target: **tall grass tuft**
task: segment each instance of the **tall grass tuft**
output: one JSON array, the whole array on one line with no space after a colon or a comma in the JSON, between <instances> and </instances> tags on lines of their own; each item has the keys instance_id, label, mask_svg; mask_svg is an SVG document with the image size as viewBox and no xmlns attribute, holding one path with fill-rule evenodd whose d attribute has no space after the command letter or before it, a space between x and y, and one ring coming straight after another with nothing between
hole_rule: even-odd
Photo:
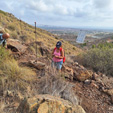
<instances>
[{"instance_id":1,"label":"tall grass tuft","mask_svg":"<svg viewBox=\"0 0 113 113\"><path fill-rule=\"evenodd\" d=\"M74 104L75 105L76 105L80 102L79 101L78 97L74 94L73 89L74 84L72 84L68 82L67 82L63 79L62 78L57 76L52 76L51 75L43 77L39 80L41 81L36 82L38 83L37 86L37 90L39 94L49 94L51 95L60 97L66 100L68 100Z\"/></svg>"},{"instance_id":2,"label":"tall grass tuft","mask_svg":"<svg viewBox=\"0 0 113 113\"><path fill-rule=\"evenodd\" d=\"M9 55L7 51L3 48L0 48L0 90L3 89L1 90L13 89L17 89L17 88L21 90L22 88L22 90L26 89L30 82L34 80L35 77L35 73L30 69L26 67L21 67L19 66L17 61L10 56Z\"/></svg>"}]
</instances>

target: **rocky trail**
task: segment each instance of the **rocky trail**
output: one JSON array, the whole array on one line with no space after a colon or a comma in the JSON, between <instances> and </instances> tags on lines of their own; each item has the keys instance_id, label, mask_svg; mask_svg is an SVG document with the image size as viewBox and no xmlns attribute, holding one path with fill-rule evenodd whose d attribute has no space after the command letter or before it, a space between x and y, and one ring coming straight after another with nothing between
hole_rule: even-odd
<instances>
[{"instance_id":1,"label":"rocky trail","mask_svg":"<svg viewBox=\"0 0 113 113\"><path fill-rule=\"evenodd\" d=\"M65 86L66 86L62 91L66 96L66 90L68 94L72 93L70 91L72 90L77 97L79 101L78 100L78 105L79 105L84 109L86 113L113 113L113 78L104 74L100 73L101 72L96 73L91 70L86 69L86 68L79 64L70 56L69 55L70 59L74 62L65 61L67 62L63 65L61 76L65 80L64 85ZM33 85L38 89L37 86L38 84L43 91L42 94L47 94L54 96L56 95L63 99L72 101L72 99L66 99L67 97L62 94L63 95L56 93L52 93L52 95L50 92L52 90L55 92L59 92L52 89L51 90L49 91L47 87L52 88L56 88L58 90L56 86L61 87L55 84L55 79L58 83L56 84L60 84L63 85L60 81L55 78L54 79L55 71L54 73L52 69L51 71L51 51L50 49L43 46L41 46L42 42L38 42L40 49L39 53L40 51L41 56L37 58L37 62L35 62L36 56L29 51L29 47L31 44L24 45L19 42L17 44L14 39L13 41L16 43L8 43L8 48L12 50L12 53L17 60L18 60L19 64L23 66L27 66L34 69L35 70L37 74L37 78ZM32 109L36 108L35 104L34 103L37 105L40 106L37 110L38 113L46 113L47 111L41 112L45 104L46 108L47 106L46 110L53 110L52 107L56 107L51 103L55 103L57 107L58 106L60 106L59 102L57 104L56 100L58 99L51 100L52 97L47 96L47 98L45 98L46 96L41 99L38 97L40 101L39 102L36 104L37 96L33 101L33 97L29 97L32 99L29 101L21 101L25 103L23 104L24 103L19 104L20 100L21 100L21 96L17 97L16 96L17 102L14 100L12 100L14 95L10 95L13 93L11 92L10 92L8 97L10 101L8 101L15 104L11 104L10 103L11 108L17 109L17 105L19 110L18 113L26 113L30 112L31 113ZM77 112L73 106L72 108L73 109L68 112L63 112L63 111L59 109L53 112L60 113L61 111L64 113L83 113L85 112L81 110ZM48 80L48 82L44 82L44 84L39 85L38 83L42 80L43 82L43 77L47 77L45 76L49 77L44 80ZM68 111L70 108L66 107L63 103L64 108L63 106L64 111ZM26 106L31 106L30 103L32 103L34 107L30 107L28 111L26 111L28 107ZM50 79L51 84L47 83L50 81L47 79ZM22 107L26 105L25 109ZM51 80L51 74L53 78ZM7 109L10 109L10 107L7 107ZM48 106L47 108L48 104L50 105L49 108ZM71 90L67 90L70 88ZM62 102L60 99L59 101ZM53 85L52 86L52 87L49 86ZM65 88L67 87L68 89ZM48 100L50 99L51 101ZM49 101L50 103L47 102Z\"/></svg>"}]
</instances>

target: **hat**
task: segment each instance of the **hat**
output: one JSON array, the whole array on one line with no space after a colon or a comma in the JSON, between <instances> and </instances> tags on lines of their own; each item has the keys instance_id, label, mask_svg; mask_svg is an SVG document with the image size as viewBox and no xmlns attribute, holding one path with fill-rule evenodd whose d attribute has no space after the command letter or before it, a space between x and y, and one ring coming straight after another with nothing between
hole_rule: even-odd
<instances>
[{"instance_id":1,"label":"hat","mask_svg":"<svg viewBox=\"0 0 113 113\"><path fill-rule=\"evenodd\" d=\"M4 33L2 37L5 39L7 39L11 36L7 33L5 33L5 35Z\"/></svg>"},{"instance_id":2,"label":"hat","mask_svg":"<svg viewBox=\"0 0 113 113\"><path fill-rule=\"evenodd\" d=\"M56 45L57 48L60 48L62 44L59 40Z\"/></svg>"}]
</instances>

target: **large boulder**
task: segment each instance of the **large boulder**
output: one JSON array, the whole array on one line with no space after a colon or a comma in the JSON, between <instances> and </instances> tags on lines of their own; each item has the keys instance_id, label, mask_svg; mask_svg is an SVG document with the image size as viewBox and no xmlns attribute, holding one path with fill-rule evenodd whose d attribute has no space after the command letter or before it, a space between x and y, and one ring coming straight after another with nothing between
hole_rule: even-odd
<instances>
[{"instance_id":1,"label":"large boulder","mask_svg":"<svg viewBox=\"0 0 113 113\"><path fill-rule=\"evenodd\" d=\"M75 70L74 73L74 78L80 81L86 81L84 80L88 79L92 77L92 72L88 71L89 70L85 70L79 69L81 70Z\"/></svg>"},{"instance_id":2,"label":"large boulder","mask_svg":"<svg viewBox=\"0 0 113 113\"><path fill-rule=\"evenodd\" d=\"M81 65L79 65L76 61L73 65L74 75L73 74L73 79L76 79L80 81L85 81L87 79L92 78L93 72L91 70L87 70L86 68Z\"/></svg>"},{"instance_id":3,"label":"large boulder","mask_svg":"<svg viewBox=\"0 0 113 113\"><path fill-rule=\"evenodd\" d=\"M21 44L22 43L18 40L14 39L8 39L7 42L7 48L11 49L13 52L17 52L21 54L25 52L27 48L25 45Z\"/></svg>"},{"instance_id":4,"label":"large boulder","mask_svg":"<svg viewBox=\"0 0 113 113\"><path fill-rule=\"evenodd\" d=\"M64 73L65 71L65 77L71 79L71 80L75 79L79 81L84 81L90 78L92 78L93 72L90 70L88 70L84 67L76 62L71 66L69 66L63 65L62 70Z\"/></svg>"},{"instance_id":5,"label":"large boulder","mask_svg":"<svg viewBox=\"0 0 113 113\"><path fill-rule=\"evenodd\" d=\"M80 106L78 105L74 105L69 102L69 101L61 99L62 98L55 97L48 95L39 95L33 98L24 99L20 104L17 110L17 113L85 113L84 109Z\"/></svg>"}]
</instances>

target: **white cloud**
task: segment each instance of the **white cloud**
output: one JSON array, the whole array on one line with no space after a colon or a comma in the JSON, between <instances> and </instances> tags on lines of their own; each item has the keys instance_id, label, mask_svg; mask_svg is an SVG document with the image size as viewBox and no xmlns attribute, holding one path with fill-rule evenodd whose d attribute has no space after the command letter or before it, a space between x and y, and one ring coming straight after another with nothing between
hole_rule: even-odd
<instances>
[{"instance_id":1,"label":"white cloud","mask_svg":"<svg viewBox=\"0 0 113 113\"><path fill-rule=\"evenodd\" d=\"M113 10L112 3L113 5L113 0L58 0L30 0L32 1L26 0L5 0L1 0L0 7L1 9L12 13L18 17L22 16L23 19L28 22L33 21L38 18L38 21L43 23L52 24L50 23L55 23L57 24L62 22L62 26L65 25L71 26L72 24L74 27L74 22L76 27L76 23L81 25L82 24L87 26L92 25L96 25L96 22L98 27L98 23L102 24L104 26L113 26L113 24L111 23L113 16L112 17ZM106 22L108 23L105 23Z\"/></svg>"}]
</instances>

